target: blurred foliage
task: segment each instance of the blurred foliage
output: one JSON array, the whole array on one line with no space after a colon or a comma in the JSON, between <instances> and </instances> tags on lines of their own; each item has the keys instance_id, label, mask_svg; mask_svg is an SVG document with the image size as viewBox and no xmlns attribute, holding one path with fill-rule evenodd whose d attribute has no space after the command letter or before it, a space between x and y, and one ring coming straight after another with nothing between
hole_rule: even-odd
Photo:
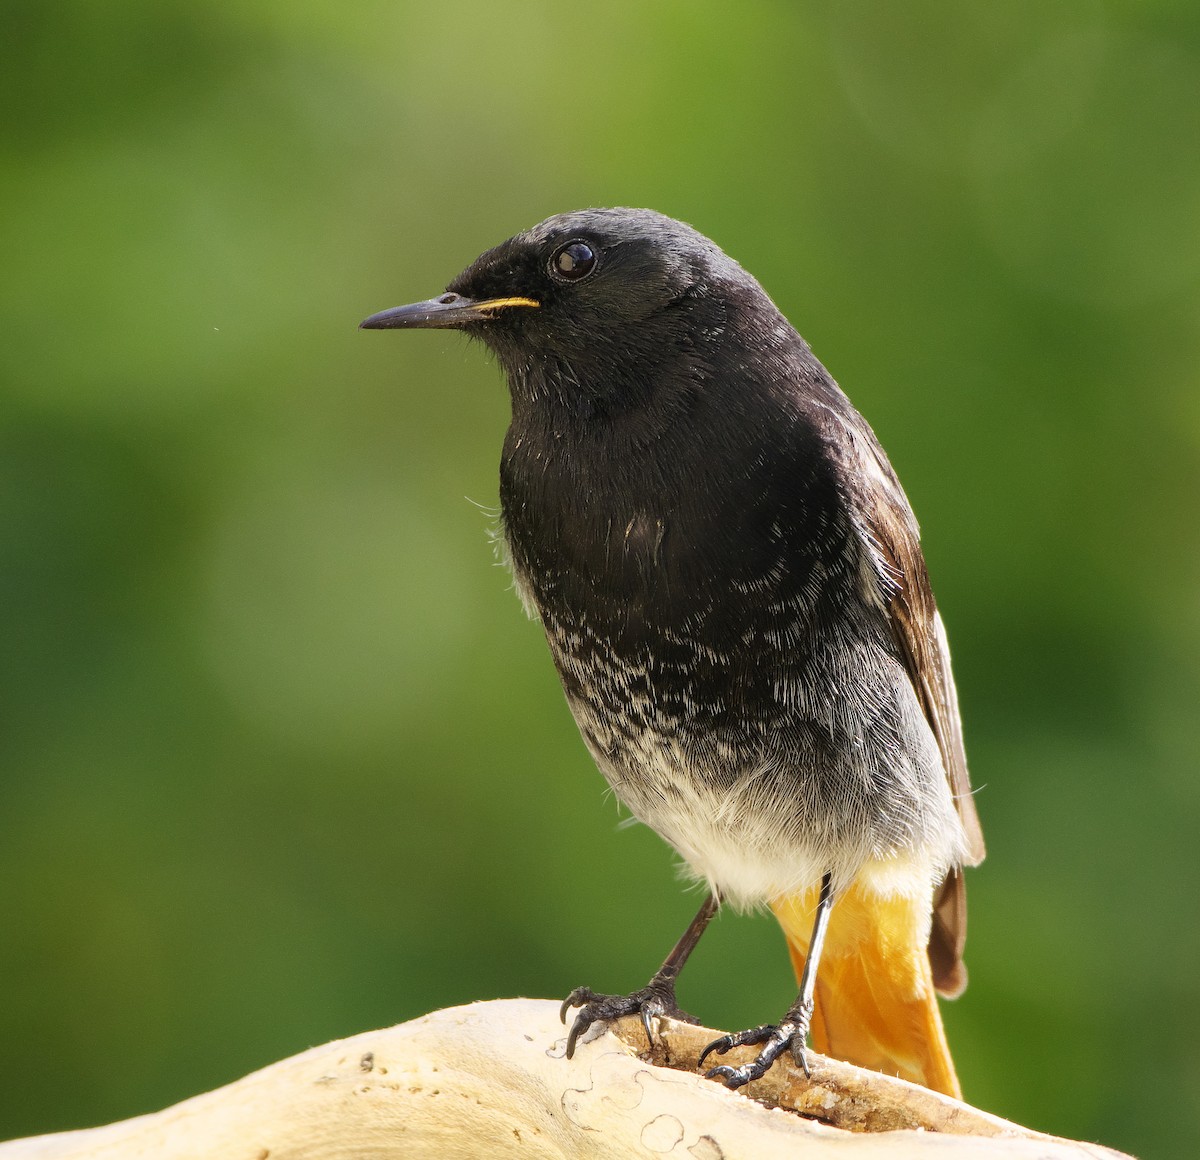
<instances>
[{"instance_id":1,"label":"blurred foliage","mask_svg":"<svg viewBox=\"0 0 1200 1160\"><path fill-rule=\"evenodd\" d=\"M967 1096L1021 1122L1159 1157L1194 1156L1200 1129L1197 706L1200 701L1200 8L1171 0L1018 0L1002 5L864 0L489 5L257 0L7 2L1 183L0 696L0 1137L86 1125L155 1109L314 1043L477 998L640 986L695 909L653 834L623 827L571 724L537 628L525 621L487 542L508 399L494 366L458 336L359 334L361 316L436 292L479 251L554 211L603 204L649 205L693 222L756 273L877 428L914 500L951 636L990 860L972 876L971 990L946 1013ZM724 915L684 977L682 1001L716 1026L745 1026L779 1014L794 990L780 936L767 918Z\"/></svg>"}]
</instances>

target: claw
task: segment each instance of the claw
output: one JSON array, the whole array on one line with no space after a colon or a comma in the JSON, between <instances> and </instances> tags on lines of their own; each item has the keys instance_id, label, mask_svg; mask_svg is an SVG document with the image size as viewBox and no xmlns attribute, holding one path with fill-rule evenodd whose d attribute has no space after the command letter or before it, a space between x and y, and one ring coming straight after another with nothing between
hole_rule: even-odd
<instances>
[{"instance_id":1,"label":"claw","mask_svg":"<svg viewBox=\"0 0 1200 1160\"><path fill-rule=\"evenodd\" d=\"M742 1069L722 1065L708 1070L705 1074L706 1078L722 1080L729 1089L734 1090L748 1082L748 1078L741 1075Z\"/></svg>"},{"instance_id":2,"label":"claw","mask_svg":"<svg viewBox=\"0 0 1200 1160\"><path fill-rule=\"evenodd\" d=\"M713 1041L705 1047L698 1060L698 1066L702 1066L709 1054L715 1053L723 1055L736 1046L754 1045L769 1041L776 1031L776 1027L772 1025L763 1025L734 1034L726 1034Z\"/></svg>"},{"instance_id":3,"label":"claw","mask_svg":"<svg viewBox=\"0 0 1200 1160\"><path fill-rule=\"evenodd\" d=\"M714 1052L722 1055L728 1052L733 1045L732 1035L725 1035L709 1043L702 1051L697 1062L697 1068L702 1067L707 1057ZM707 1074L711 1076L713 1072Z\"/></svg>"},{"instance_id":4,"label":"claw","mask_svg":"<svg viewBox=\"0 0 1200 1160\"><path fill-rule=\"evenodd\" d=\"M789 1046L809 1077L803 1043L806 1032L804 1028L784 1022L777 1026L765 1025L734 1034L722 1036L708 1045L701 1054L698 1061L699 1068L711 1053L724 1054L736 1046L765 1044L754 1060L739 1067L720 1065L705 1072L707 1078L722 1080L731 1090L762 1078L781 1054Z\"/></svg>"},{"instance_id":5,"label":"claw","mask_svg":"<svg viewBox=\"0 0 1200 1160\"><path fill-rule=\"evenodd\" d=\"M582 1015L574 1020L568 1033L567 1041L565 1051L565 1056L568 1060L573 1058L575 1048L577 1040L582 1031L586 1030L590 1023L584 1023Z\"/></svg>"},{"instance_id":6,"label":"claw","mask_svg":"<svg viewBox=\"0 0 1200 1160\"><path fill-rule=\"evenodd\" d=\"M565 1025L568 1011L575 1007L582 1007L596 997L588 987L577 987L571 991L560 1006L560 1022Z\"/></svg>"},{"instance_id":7,"label":"claw","mask_svg":"<svg viewBox=\"0 0 1200 1160\"><path fill-rule=\"evenodd\" d=\"M793 1042L792 1047L792 1054L795 1061L803 1070L806 1079L811 1079L811 1071L804 1044Z\"/></svg>"},{"instance_id":8,"label":"claw","mask_svg":"<svg viewBox=\"0 0 1200 1160\"><path fill-rule=\"evenodd\" d=\"M693 1017L678 1008L672 983L656 977L645 988L626 996L596 994L590 987L577 987L569 994L560 1007L560 1020L566 1024L568 1012L573 1008L580 1008L568 1032L565 1055L572 1059L577 1040L595 1023L607 1024L636 1013L640 1018L649 1042L654 1043L653 1020L660 1015L668 1015L686 1022L696 1022Z\"/></svg>"}]
</instances>

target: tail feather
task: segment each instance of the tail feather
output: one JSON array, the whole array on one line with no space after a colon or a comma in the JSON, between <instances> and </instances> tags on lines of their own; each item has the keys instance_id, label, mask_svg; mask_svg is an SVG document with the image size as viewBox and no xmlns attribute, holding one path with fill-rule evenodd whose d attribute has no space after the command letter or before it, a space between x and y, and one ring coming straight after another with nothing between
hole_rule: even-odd
<instances>
[{"instance_id":1,"label":"tail feather","mask_svg":"<svg viewBox=\"0 0 1200 1160\"><path fill-rule=\"evenodd\" d=\"M966 900L965 885L961 868L950 870L935 894L928 953L935 986L939 994L946 998L956 998L964 991L967 984L967 974L963 956L966 933Z\"/></svg>"},{"instance_id":2,"label":"tail feather","mask_svg":"<svg viewBox=\"0 0 1200 1160\"><path fill-rule=\"evenodd\" d=\"M835 901L817 974L815 1008L811 1031L816 1051L868 1068L895 1075L957 1098L962 1095L943 1029L927 950L930 898L902 894L880 895L854 885ZM817 895L814 891L779 900L772 905L786 936L793 964L799 978L806 958Z\"/></svg>"}]
</instances>

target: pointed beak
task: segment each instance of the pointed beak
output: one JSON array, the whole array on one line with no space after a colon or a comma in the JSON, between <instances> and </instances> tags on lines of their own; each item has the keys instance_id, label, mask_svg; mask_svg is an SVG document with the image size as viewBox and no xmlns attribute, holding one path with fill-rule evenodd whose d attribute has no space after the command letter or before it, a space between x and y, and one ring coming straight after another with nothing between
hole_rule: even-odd
<instances>
[{"instance_id":1,"label":"pointed beak","mask_svg":"<svg viewBox=\"0 0 1200 1160\"><path fill-rule=\"evenodd\" d=\"M538 308L540 303L528 297L509 297L475 300L453 293L446 293L435 299L389 309L372 315L359 324L360 329L420 328L456 328L493 319L499 311L517 307Z\"/></svg>"}]
</instances>

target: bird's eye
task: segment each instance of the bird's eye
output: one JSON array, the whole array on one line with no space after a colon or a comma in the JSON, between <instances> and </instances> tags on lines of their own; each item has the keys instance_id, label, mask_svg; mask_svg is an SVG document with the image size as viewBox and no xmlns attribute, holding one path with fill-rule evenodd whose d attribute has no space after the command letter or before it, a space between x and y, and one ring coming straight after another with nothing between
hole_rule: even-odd
<instances>
[{"instance_id":1,"label":"bird's eye","mask_svg":"<svg viewBox=\"0 0 1200 1160\"><path fill-rule=\"evenodd\" d=\"M597 256L592 247L586 242L575 240L559 246L550 257L549 267L551 274L561 280L572 282L578 282L593 272L597 265Z\"/></svg>"}]
</instances>

